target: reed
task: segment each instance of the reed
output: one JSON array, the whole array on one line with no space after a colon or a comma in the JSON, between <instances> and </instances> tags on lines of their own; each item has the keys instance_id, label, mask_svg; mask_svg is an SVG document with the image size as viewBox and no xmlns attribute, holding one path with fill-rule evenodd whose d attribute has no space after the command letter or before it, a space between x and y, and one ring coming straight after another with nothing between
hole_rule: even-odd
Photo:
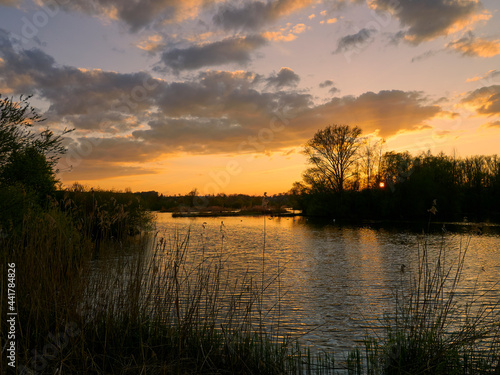
<instances>
[{"instance_id":1,"label":"reed","mask_svg":"<svg viewBox=\"0 0 500 375\"><path fill-rule=\"evenodd\" d=\"M258 276L233 277L221 236L221 247L210 249L204 244L195 247L189 236L183 237L176 235L169 239L148 235L131 237L127 240L101 239L97 256L96 238L80 228L73 211L58 204L42 214L25 215L22 230L19 234L2 239L2 267L11 262L16 263L18 325L16 329L18 373L35 374L56 373L121 374L151 373L156 374L214 373L243 374L277 374L300 373L305 369L310 373L330 373L331 361L325 356L313 355L270 323L262 321L273 312L263 310L266 290L271 288ZM7 309L6 296L2 295L0 308L4 317ZM1 326L2 337L9 327L3 320ZM7 370L5 355L0 368ZM276 309L277 303L271 303L271 309ZM0 287L5 290L3 278ZM277 279L277 274L269 283Z\"/></svg>"},{"instance_id":2,"label":"reed","mask_svg":"<svg viewBox=\"0 0 500 375\"><path fill-rule=\"evenodd\" d=\"M9 236L0 238L2 275L8 263L16 263L17 322L16 331L18 373L30 374L59 373L114 374L182 374L191 373L224 374L492 374L500 372L499 303L484 305L481 294L463 295L460 288L467 260L469 241L465 243L455 259L448 254L444 240L437 252L432 251L425 237L418 246L414 271L402 274L402 289L395 293L395 313L385 319L385 336L366 338L364 348L355 348L345 361L335 361L333 354L316 353L281 331L279 321L281 295L271 295L271 284L277 282L280 291L281 270L275 275L245 273L237 277L231 271L231 255L227 250L224 229L221 224L219 245L211 248L203 242L195 244L191 237L174 234L168 239L157 235L119 236L109 235L96 236L90 229L94 219L84 218L82 199L67 196L44 211L27 209L21 227ZM6 279L0 279L0 309L3 317L7 312ZM0 326L3 338L9 328L4 318ZM7 370L6 358L0 358L3 373ZM265 270L266 253L263 245L262 259ZM100 206L94 212L109 211ZM123 205L125 214L130 206Z\"/></svg>"},{"instance_id":3,"label":"reed","mask_svg":"<svg viewBox=\"0 0 500 375\"><path fill-rule=\"evenodd\" d=\"M427 236L423 236L418 245L415 272L409 272L402 275L402 288L395 293L394 313L386 317L383 323L386 334L382 337L368 337L365 341L365 355L361 358L359 348L352 352L348 362L349 371L354 374L496 374L500 372L499 302L484 303L486 293L479 294L474 290L467 292L462 291L464 268L467 262L468 249L470 245L470 236L464 243L455 257L448 256L444 237L436 254L431 251Z\"/></svg>"}]
</instances>

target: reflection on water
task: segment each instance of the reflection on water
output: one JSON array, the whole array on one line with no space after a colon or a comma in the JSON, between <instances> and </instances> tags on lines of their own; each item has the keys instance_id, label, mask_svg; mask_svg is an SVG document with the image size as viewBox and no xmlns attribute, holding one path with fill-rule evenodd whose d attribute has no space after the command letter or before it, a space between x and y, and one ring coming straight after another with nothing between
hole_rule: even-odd
<instances>
[{"instance_id":1,"label":"reflection on water","mask_svg":"<svg viewBox=\"0 0 500 375\"><path fill-rule=\"evenodd\" d=\"M238 217L208 218L172 218L170 213L159 213L157 217L157 230L167 239L190 232L190 241L198 251L222 255L227 261L225 265L236 280L246 274L253 275L267 288L266 294L277 297L267 302L272 305L279 302L273 313L279 314L280 327L292 334L301 336L303 341L315 347L339 352L351 348L367 334L376 333L379 319L393 311L393 297L395 292L416 269L418 243L423 241L422 234L409 230L366 227L341 227L333 225L313 224L302 218ZM489 292L482 298L484 303L495 303L499 300L500 260L500 239L498 228L490 227L481 235L438 230L426 238L430 249L436 253L443 243L446 257L452 259L467 248L468 253L461 291Z\"/></svg>"}]
</instances>

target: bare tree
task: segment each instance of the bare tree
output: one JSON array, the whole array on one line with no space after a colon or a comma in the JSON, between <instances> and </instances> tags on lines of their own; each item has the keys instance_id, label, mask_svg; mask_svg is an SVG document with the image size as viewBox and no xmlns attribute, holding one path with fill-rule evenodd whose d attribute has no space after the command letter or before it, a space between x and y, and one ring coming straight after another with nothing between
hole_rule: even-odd
<instances>
[{"instance_id":1,"label":"bare tree","mask_svg":"<svg viewBox=\"0 0 500 375\"><path fill-rule=\"evenodd\" d=\"M382 140L372 142L369 138L363 145L361 152L361 155L363 163L364 171L366 177L366 181L365 188L371 188L374 183L374 176L378 173L377 169L380 164L381 154L383 143L386 141Z\"/></svg>"},{"instance_id":2,"label":"bare tree","mask_svg":"<svg viewBox=\"0 0 500 375\"><path fill-rule=\"evenodd\" d=\"M357 127L352 128L347 125L339 125L333 124L324 129L317 131L313 138L308 141L304 149L304 153L309 158L308 162L314 166L308 169L305 175L317 182L321 181L322 185L330 191L342 194L344 190L347 179L351 177L350 172L351 168L356 160L356 153L360 144L358 138L362 131Z\"/></svg>"}]
</instances>

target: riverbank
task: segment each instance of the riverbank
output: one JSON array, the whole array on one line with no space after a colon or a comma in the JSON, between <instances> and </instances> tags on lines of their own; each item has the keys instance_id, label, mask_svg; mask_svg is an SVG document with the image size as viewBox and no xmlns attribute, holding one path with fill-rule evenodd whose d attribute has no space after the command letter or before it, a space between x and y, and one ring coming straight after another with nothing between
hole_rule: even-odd
<instances>
[{"instance_id":1,"label":"riverbank","mask_svg":"<svg viewBox=\"0 0 500 375\"><path fill-rule=\"evenodd\" d=\"M290 217L301 216L301 214L299 213L286 212L262 211L215 211L199 212L193 211L195 212L172 212L172 217L224 217L247 216L259 216L282 217Z\"/></svg>"}]
</instances>

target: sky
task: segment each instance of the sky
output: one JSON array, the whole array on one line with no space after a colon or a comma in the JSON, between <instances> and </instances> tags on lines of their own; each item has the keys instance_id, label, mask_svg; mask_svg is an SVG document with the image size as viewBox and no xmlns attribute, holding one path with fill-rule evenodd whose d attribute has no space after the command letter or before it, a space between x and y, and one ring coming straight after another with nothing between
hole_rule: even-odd
<instances>
[{"instance_id":1,"label":"sky","mask_svg":"<svg viewBox=\"0 0 500 375\"><path fill-rule=\"evenodd\" d=\"M75 130L64 138L68 151L60 160L58 176L65 186L78 182L86 186L120 190L155 191L165 194L185 194L196 188L200 194L275 194L288 191L308 166L302 148L315 132L335 123L361 127L365 139L384 139L384 151L437 152L460 156L499 154L500 125L500 3L496 0L260 0L233 1L223 0L32 0L0 0L0 95L5 96L32 95L31 102L47 120L41 124L58 134L66 128Z\"/></svg>"}]
</instances>

